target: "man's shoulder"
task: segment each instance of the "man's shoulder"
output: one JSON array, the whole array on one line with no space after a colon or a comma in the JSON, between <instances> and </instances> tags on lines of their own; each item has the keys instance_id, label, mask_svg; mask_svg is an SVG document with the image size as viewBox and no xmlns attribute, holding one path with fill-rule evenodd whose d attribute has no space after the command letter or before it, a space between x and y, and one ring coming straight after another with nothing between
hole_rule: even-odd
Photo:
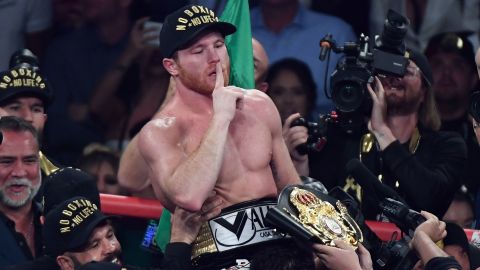
<instances>
[{"instance_id":1,"label":"man's shoulder","mask_svg":"<svg viewBox=\"0 0 480 270\"><path fill-rule=\"evenodd\" d=\"M431 144L432 149L438 147L444 151L453 151L459 153L464 153L466 156L467 149L466 144L463 138L458 133L451 131L432 131L428 132L422 132L421 136L422 136L423 143Z\"/></svg>"}]
</instances>

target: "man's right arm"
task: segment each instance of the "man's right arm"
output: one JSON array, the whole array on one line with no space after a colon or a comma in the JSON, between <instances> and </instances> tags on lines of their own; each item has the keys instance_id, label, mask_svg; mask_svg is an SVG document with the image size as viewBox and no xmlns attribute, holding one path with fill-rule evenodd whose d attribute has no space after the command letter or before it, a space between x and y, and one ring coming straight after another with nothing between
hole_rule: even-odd
<instances>
[{"instance_id":1,"label":"man's right arm","mask_svg":"<svg viewBox=\"0 0 480 270\"><path fill-rule=\"evenodd\" d=\"M151 181L155 181L167 200L167 207L170 208L177 206L193 212L200 210L201 206L215 186L219 174L223 159L223 155L228 131L229 121L222 117L216 117L214 116L206 133L197 149L190 153L186 153L184 142L180 141L181 136L179 127L177 122L166 128L162 121L176 121L172 120L158 119L150 122L141 132L138 143L139 149L151 170Z\"/></svg>"},{"instance_id":2,"label":"man's right arm","mask_svg":"<svg viewBox=\"0 0 480 270\"><path fill-rule=\"evenodd\" d=\"M198 147L190 153L185 149L187 136L192 135L182 133L182 128L175 118L161 118L150 122L141 132L138 143L140 150L151 170L151 181L155 181L163 194L171 204L166 207L178 206L193 212L198 211L213 189L217 181L223 161L224 152L230 123L235 115L238 105L243 99L243 91L235 86L224 87L223 73L221 64L217 63L216 71L217 77L214 90L212 94L213 102L213 113L209 126Z\"/></svg>"}]
</instances>

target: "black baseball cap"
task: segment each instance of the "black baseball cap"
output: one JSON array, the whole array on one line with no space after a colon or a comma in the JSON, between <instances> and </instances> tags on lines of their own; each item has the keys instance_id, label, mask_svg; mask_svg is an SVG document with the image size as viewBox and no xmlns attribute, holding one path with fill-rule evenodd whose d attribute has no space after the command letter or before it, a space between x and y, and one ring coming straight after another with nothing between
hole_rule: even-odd
<instances>
[{"instance_id":1,"label":"black baseball cap","mask_svg":"<svg viewBox=\"0 0 480 270\"><path fill-rule=\"evenodd\" d=\"M475 52L474 47L471 42L468 38L472 33L467 31L465 32L451 32L441 33L434 36L430 39L426 48L425 53L426 57L430 57L434 55L439 52L456 53L462 57L474 70L476 69L475 58Z\"/></svg>"},{"instance_id":2,"label":"black baseball cap","mask_svg":"<svg viewBox=\"0 0 480 270\"><path fill-rule=\"evenodd\" d=\"M187 5L168 15L165 19L160 35L160 50L165 57L171 57L175 52L188 44L206 30L218 31L225 36L232 34L236 31L236 27L232 24L220 21L213 11L206 7L198 5Z\"/></svg>"},{"instance_id":3,"label":"black baseball cap","mask_svg":"<svg viewBox=\"0 0 480 270\"><path fill-rule=\"evenodd\" d=\"M84 197L74 197L60 204L49 212L46 216L44 225L42 229L42 233L46 254L55 257L69 251L78 251L86 245L90 236L94 229L102 223L106 221L109 217L103 214L95 203Z\"/></svg>"},{"instance_id":4,"label":"black baseball cap","mask_svg":"<svg viewBox=\"0 0 480 270\"><path fill-rule=\"evenodd\" d=\"M47 176L44 180L43 201L42 199L43 208L43 212L45 215L59 204L70 198L78 196L85 197L101 209L100 201L100 197L95 178L89 174L73 167L65 167L59 169Z\"/></svg>"},{"instance_id":5,"label":"black baseball cap","mask_svg":"<svg viewBox=\"0 0 480 270\"><path fill-rule=\"evenodd\" d=\"M419 68L421 72L423 78L427 84L428 88L429 86L430 88L433 83L433 74L428 60L426 56L422 53L416 50L410 49L408 50L409 54L409 59L415 63Z\"/></svg>"},{"instance_id":6,"label":"black baseball cap","mask_svg":"<svg viewBox=\"0 0 480 270\"><path fill-rule=\"evenodd\" d=\"M444 246L452 245L459 246L470 256L468 239L464 230L464 229L455 223L451 222L446 222L446 229L447 235L443 240Z\"/></svg>"},{"instance_id":7,"label":"black baseball cap","mask_svg":"<svg viewBox=\"0 0 480 270\"><path fill-rule=\"evenodd\" d=\"M52 101L52 93L45 78L36 69L25 67L19 66L21 67L15 67L7 71L0 73L0 106L7 104L13 97L28 96L39 97L43 102L46 108Z\"/></svg>"}]
</instances>

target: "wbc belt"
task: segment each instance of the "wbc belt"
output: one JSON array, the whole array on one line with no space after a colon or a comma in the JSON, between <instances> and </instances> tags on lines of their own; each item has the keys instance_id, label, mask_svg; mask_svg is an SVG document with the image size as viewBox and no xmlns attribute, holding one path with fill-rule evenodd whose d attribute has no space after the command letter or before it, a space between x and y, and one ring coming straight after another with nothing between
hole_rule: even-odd
<instances>
[{"instance_id":1,"label":"wbc belt","mask_svg":"<svg viewBox=\"0 0 480 270\"><path fill-rule=\"evenodd\" d=\"M276 205L276 200L272 199L261 199L234 205L223 209L220 215L203 224L197 237L193 244L192 255L192 259L196 260L199 256L211 253L223 253L269 241L286 238L285 236L276 232L273 228L265 225L265 217L268 210Z\"/></svg>"}]
</instances>

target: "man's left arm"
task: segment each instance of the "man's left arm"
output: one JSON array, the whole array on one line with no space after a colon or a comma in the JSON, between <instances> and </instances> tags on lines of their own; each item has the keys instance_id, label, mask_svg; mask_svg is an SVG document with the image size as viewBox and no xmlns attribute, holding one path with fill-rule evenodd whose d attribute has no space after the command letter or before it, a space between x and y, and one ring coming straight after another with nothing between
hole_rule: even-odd
<instances>
[{"instance_id":1,"label":"man's left arm","mask_svg":"<svg viewBox=\"0 0 480 270\"><path fill-rule=\"evenodd\" d=\"M279 192L286 186L290 184L300 184L301 181L293 163L283 137L281 119L278 111L273 102L269 97L265 95L265 106L267 109L268 115L265 116L265 120L269 126L272 137L272 156L270 164L277 188Z\"/></svg>"}]
</instances>

